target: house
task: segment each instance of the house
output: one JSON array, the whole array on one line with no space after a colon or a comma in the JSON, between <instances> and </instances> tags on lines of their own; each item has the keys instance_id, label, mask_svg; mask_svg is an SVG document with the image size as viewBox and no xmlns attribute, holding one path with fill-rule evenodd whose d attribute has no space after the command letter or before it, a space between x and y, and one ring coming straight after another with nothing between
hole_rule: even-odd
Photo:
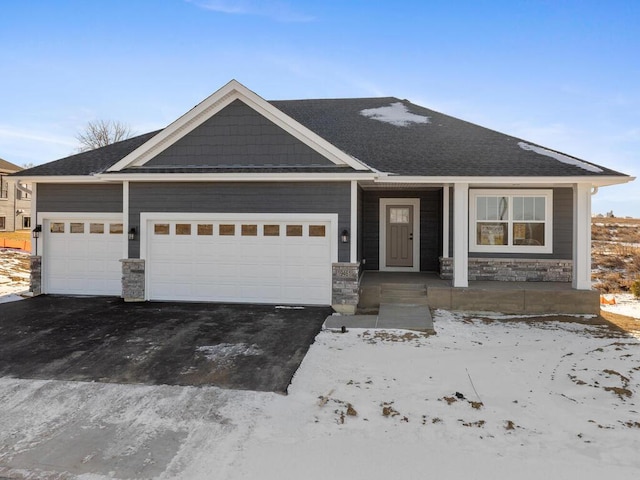
<instances>
[{"instance_id":1,"label":"house","mask_svg":"<svg viewBox=\"0 0 640 480\"><path fill-rule=\"evenodd\" d=\"M398 98L363 98L267 101L234 79L164 129L31 168L17 175L32 184L39 236L34 245L32 289L37 293L121 295L127 301L161 300L330 305L341 312L353 312L358 301L358 285L363 272L435 272L456 291L464 291L475 280L562 282L577 292L591 290L590 253L591 196L601 187L634 180L628 175L424 108Z\"/></svg>"},{"instance_id":2,"label":"house","mask_svg":"<svg viewBox=\"0 0 640 480\"><path fill-rule=\"evenodd\" d=\"M9 175L22 170L20 167L0 158L0 234L4 231L12 232L16 230L27 229L31 229L31 190L29 185L16 182Z\"/></svg>"}]
</instances>

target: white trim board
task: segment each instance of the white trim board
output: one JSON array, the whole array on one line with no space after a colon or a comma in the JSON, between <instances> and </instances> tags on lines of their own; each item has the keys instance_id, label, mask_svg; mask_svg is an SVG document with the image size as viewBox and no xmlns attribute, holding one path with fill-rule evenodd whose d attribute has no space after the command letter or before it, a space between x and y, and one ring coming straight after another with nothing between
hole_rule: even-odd
<instances>
[{"instance_id":1,"label":"white trim board","mask_svg":"<svg viewBox=\"0 0 640 480\"><path fill-rule=\"evenodd\" d=\"M409 272L420 272L420 198L381 198L379 206L379 271ZM414 207L413 222L413 267L386 267L386 207L390 205L410 205Z\"/></svg>"}]
</instances>

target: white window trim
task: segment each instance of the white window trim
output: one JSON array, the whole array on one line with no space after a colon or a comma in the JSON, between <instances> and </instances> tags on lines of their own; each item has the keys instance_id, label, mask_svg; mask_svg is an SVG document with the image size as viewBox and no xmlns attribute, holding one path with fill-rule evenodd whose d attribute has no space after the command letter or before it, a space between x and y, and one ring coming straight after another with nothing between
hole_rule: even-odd
<instances>
[{"instance_id":1,"label":"white window trim","mask_svg":"<svg viewBox=\"0 0 640 480\"><path fill-rule=\"evenodd\" d=\"M470 189L469 194L469 251L474 252L497 253L531 253L546 254L553 253L553 189ZM545 245L541 246L527 245L477 245L477 238L476 230L477 220L477 203L476 199L480 196L502 196L509 197L509 217L508 222L511 227L513 222L512 217L512 197L520 196L525 197L530 196L545 197ZM512 231L510 226L509 231L509 237L511 242Z\"/></svg>"}]
</instances>

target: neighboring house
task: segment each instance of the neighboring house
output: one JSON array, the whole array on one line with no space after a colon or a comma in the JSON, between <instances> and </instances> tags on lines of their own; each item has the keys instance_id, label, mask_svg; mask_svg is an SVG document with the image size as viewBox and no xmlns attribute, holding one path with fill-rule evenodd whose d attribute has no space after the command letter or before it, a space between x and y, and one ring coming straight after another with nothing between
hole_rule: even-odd
<instances>
[{"instance_id":1,"label":"neighboring house","mask_svg":"<svg viewBox=\"0 0 640 480\"><path fill-rule=\"evenodd\" d=\"M541 281L568 281L577 290L591 290L590 237L591 197L599 187L632 181L633 177L394 98L368 98L267 101L233 80L164 129L22 171L17 177L33 184L38 226L43 231L35 246L42 256L42 271L37 270L39 257L34 260L34 290L45 293L122 295L126 300L168 300L331 305L342 311L353 311L358 297L358 282L362 271L433 272L451 280L453 288L467 287L470 280Z\"/></svg>"},{"instance_id":2,"label":"neighboring house","mask_svg":"<svg viewBox=\"0 0 640 480\"><path fill-rule=\"evenodd\" d=\"M13 164L0 158L0 236L3 231L12 231L31 228L31 189L28 184L18 183L9 175L22 170L19 166Z\"/></svg>"}]
</instances>

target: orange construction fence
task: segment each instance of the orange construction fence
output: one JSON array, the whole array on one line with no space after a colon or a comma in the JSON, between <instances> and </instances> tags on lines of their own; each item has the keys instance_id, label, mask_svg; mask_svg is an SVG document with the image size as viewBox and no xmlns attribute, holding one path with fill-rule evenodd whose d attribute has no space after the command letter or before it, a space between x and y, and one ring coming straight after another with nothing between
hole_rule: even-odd
<instances>
[{"instance_id":1,"label":"orange construction fence","mask_svg":"<svg viewBox=\"0 0 640 480\"><path fill-rule=\"evenodd\" d=\"M31 251L31 244L30 240L14 240L0 237L0 248L11 248L18 249L26 251Z\"/></svg>"},{"instance_id":2,"label":"orange construction fence","mask_svg":"<svg viewBox=\"0 0 640 480\"><path fill-rule=\"evenodd\" d=\"M605 305L614 305L616 304L616 300L613 296L609 299L607 298L603 295L601 295L600 298L600 304Z\"/></svg>"}]
</instances>

